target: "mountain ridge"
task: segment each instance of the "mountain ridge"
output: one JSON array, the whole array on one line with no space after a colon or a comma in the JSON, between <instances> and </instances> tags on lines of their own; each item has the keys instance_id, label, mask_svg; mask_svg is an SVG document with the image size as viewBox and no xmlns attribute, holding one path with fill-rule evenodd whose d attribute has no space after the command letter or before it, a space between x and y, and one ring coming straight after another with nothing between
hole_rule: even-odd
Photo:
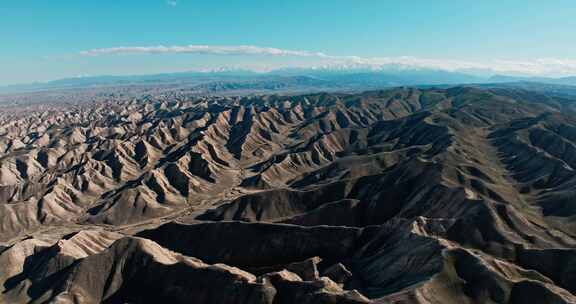
<instances>
[{"instance_id":1,"label":"mountain ridge","mask_svg":"<svg viewBox=\"0 0 576 304\"><path fill-rule=\"evenodd\" d=\"M571 203L576 181L576 97L539 87L534 91L509 86L428 88L406 87L357 93L311 93L299 95L201 96L180 91L125 98L104 95L103 99L80 104L32 104L24 112L0 111L0 267L7 270L0 274L0 302L110 303L159 301L209 303L524 303L535 300L544 303L576 303L576 286L571 274L576 254L576 234Z\"/></svg>"}]
</instances>

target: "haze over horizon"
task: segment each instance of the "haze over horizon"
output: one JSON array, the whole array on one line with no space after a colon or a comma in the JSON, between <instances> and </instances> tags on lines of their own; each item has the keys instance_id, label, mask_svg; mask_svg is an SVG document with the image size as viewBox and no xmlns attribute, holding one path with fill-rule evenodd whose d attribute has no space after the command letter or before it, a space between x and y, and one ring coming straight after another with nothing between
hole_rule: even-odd
<instances>
[{"instance_id":1,"label":"haze over horizon","mask_svg":"<svg viewBox=\"0 0 576 304\"><path fill-rule=\"evenodd\" d=\"M35 1L24 2L6 1L0 4L0 35L4 38L3 55L0 59L0 85L27 83L88 75L130 75L234 68L261 71L290 67L380 67L390 65L418 68L428 68L485 75L500 74L555 77L576 75L576 44L572 29L576 27L576 7L566 0L527 3L523 1L485 1L471 5L455 1L416 2L406 3L367 0L360 3L351 1L219 1L203 2L187 0L171 1L159 0L142 2L109 0L96 2L60 1L56 3Z\"/></svg>"}]
</instances>

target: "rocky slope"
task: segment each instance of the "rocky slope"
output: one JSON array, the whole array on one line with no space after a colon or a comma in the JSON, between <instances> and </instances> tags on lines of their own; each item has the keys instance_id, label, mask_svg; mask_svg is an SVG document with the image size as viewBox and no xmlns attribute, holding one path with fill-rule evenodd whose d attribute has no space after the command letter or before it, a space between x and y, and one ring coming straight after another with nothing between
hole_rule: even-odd
<instances>
[{"instance_id":1,"label":"rocky slope","mask_svg":"<svg viewBox=\"0 0 576 304\"><path fill-rule=\"evenodd\" d=\"M0 303L505 303L576 303L576 206L572 206L576 191L576 99L511 88L491 89L457 87L446 89L403 88L354 94L317 94L294 96L196 97L182 93L158 93L135 98L109 96L91 103L49 104L0 112Z\"/></svg>"}]
</instances>

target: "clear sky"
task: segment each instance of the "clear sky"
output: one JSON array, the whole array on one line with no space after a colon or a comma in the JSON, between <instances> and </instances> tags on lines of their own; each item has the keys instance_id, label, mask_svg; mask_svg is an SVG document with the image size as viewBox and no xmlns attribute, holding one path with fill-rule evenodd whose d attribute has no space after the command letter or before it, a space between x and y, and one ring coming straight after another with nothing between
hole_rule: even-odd
<instances>
[{"instance_id":1,"label":"clear sky","mask_svg":"<svg viewBox=\"0 0 576 304\"><path fill-rule=\"evenodd\" d=\"M364 64L401 63L452 69L492 69L522 73L561 75L576 74L576 2L572 0L485 0L478 1L452 0L175 0L0 0L0 84L26 83L81 75L136 74L232 67L263 69L287 66L360 63Z\"/></svg>"}]
</instances>

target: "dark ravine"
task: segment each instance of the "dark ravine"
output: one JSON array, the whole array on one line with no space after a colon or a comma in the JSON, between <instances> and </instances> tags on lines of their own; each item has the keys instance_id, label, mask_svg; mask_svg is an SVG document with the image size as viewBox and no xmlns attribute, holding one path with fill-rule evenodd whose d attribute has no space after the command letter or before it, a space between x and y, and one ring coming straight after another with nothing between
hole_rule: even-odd
<instances>
[{"instance_id":1,"label":"dark ravine","mask_svg":"<svg viewBox=\"0 0 576 304\"><path fill-rule=\"evenodd\" d=\"M86 103L30 105L25 111L0 111L0 303L312 303L576 303L576 206L572 206L576 191L576 99L538 87L538 93L527 90L523 88L456 87L443 89L402 88L353 94L325 93L292 96L200 97L182 92L158 92L136 98L110 96Z\"/></svg>"}]
</instances>

